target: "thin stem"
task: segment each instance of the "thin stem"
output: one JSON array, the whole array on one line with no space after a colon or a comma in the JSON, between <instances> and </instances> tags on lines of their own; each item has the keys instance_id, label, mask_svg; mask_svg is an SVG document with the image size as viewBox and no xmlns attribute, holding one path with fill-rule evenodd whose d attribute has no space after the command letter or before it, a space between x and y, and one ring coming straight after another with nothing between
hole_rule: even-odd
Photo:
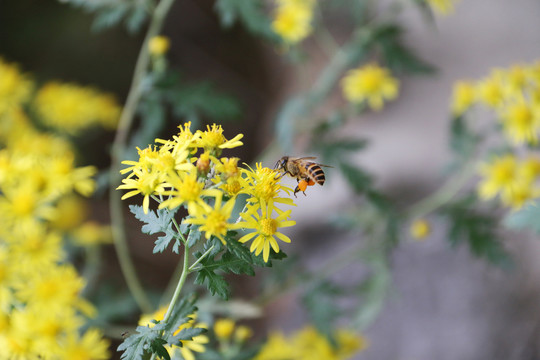
<instances>
[{"instance_id":1,"label":"thin stem","mask_svg":"<svg viewBox=\"0 0 540 360\"><path fill-rule=\"evenodd\" d=\"M189 273L188 265L189 261L189 247L187 242L184 247L184 257L182 271L180 277L173 295L168 307L167 311L163 318L162 322L166 323L170 319L173 310L180 297L181 291L185 283L187 276ZM151 360L154 360L156 357L156 353L152 353Z\"/></svg>"},{"instance_id":2,"label":"thin stem","mask_svg":"<svg viewBox=\"0 0 540 360\"><path fill-rule=\"evenodd\" d=\"M466 166L465 166L461 172L455 177L450 178L441 188L429 196L423 199L411 207L408 212L411 218L420 218L432 212L441 206L449 202L463 187L470 179L476 167L476 162L471 162Z\"/></svg>"},{"instance_id":3,"label":"thin stem","mask_svg":"<svg viewBox=\"0 0 540 360\"><path fill-rule=\"evenodd\" d=\"M136 274L135 267L130 256L126 238L121 195L116 189L121 180L120 173L120 161L123 159L128 139L128 135L133 123L135 113L143 91L141 84L147 73L150 57L148 50L148 42L161 31L166 16L175 0L161 0L153 13L147 33L137 60L131 85L119 122L111 152L112 161L110 175L110 209L113 240L122 273L129 289L142 312L151 312L153 307L142 286Z\"/></svg>"},{"instance_id":4,"label":"thin stem","mask_svg":"<svg viewBox=\"0 0 540 360\"><path fill-rule=\"evenodd\" d=\"M189 272L193 271L193 270L198 263L199 263L214 249L215 245L213 245L204 253L188 268Z\"/></svg>"}]
</instances>

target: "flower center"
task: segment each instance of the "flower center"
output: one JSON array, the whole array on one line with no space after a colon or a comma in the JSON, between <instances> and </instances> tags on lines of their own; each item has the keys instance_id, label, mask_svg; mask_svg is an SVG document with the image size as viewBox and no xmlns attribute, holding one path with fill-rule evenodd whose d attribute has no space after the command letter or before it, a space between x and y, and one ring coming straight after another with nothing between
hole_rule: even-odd
<instances>
[{"instance_id":1,"label":"flower center","mask_svg":"<svg viewBox=\"0 0 540 360\"><path fill-rule=\"evenodd\" d=\"M194 201L198 199L201 191L204 184L198 183L193 177L187 176L182 183L182 185L178 190L180 197L186 201Z\"/></svg>"},{"instance_id":2,"label":"flower center","mask_svg":"<svg viewBox=\"0 0 540 360\"><path fill-rule=\"evenodd\" d=\"M277 224L276 220L272 219L262 219L260 222L260 233L264 236L270 236L274 235L277 230Z\"/></svg>"},{"instance_id":3,"label":"flower center","mask_svg":"<svg viewBox=\"0 0 540 360\"><path fill-rule=\"evenodd\" d=\"M208 214L206 224L200 228L204 228L203 230L211 234L216 235L225 235L227 228L227 219L221 212L214 210Z\"/></svg>"}]
</instances>

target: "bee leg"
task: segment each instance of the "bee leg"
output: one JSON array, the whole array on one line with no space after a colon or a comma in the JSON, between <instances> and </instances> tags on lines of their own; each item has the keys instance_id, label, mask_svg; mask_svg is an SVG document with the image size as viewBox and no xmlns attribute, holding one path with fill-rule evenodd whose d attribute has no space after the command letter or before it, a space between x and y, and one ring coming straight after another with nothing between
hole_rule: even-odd
<instances>
[{"instance_id":1,"label":"bee leg","mask_svg":"<svg viewBox=\"0 0 540 360\"><path fill-rule=\"evenodd\" d=\"M296 193L300 191L300 190L299 186L295 186L297 187L294 189L294 193L295 199L297 197Z\"/></svg>"}]
</instances>

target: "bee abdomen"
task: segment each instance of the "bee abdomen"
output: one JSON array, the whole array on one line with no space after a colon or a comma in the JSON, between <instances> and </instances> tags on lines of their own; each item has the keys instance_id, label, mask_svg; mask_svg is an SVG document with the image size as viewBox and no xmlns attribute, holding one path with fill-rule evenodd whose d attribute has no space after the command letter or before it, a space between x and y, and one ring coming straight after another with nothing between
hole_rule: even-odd
<instances>
[{"instance_id":1,"label":"bee abdomen","mask_svg":"<svg viewBox=\"0 0 540 360\"><path fill-rule=\"evenodd\" d=\"M321 167L318 165L314 163L309 163L307 164L306 165L306 169L310 175L310 176L314 181L320 185L323 185L325 181L325 175Z\"/></svg>"}]
</instances>

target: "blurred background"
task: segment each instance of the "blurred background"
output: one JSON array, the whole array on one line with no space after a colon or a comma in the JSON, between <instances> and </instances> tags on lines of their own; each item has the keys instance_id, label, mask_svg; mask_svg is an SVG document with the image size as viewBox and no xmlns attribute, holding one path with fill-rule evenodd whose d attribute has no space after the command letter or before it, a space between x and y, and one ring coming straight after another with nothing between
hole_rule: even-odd
<instances>
[{"instance_id":1,"label":"blurred background","mask_svg":"<svg viewBox=\"0 0 540 360\"><path fill-rule=\"evenodd\" d=\"M504 232L505 245L516 261L512 269L502 270L472 257L466 248L451 249L444 237L443 224L435 223L433 234L425 241L403 241L394 253L392 259L392 288L380 315L366 333L370 346L357 359L445 360L450 359L540 359L540 246L533 236ZM445 180L443 169L451 159L448 148L449 126L449 103L453 82L462 79L479 79L495 67L506 67L518 63L532 63L540 58L540 2L533 0L462 0L453 14L428 24L414 8L403 12L399 18L406 30L406 42L423 59L439 69L433 76L402 77L399 98L385 107L384 111L364 113L341 131L370 139L370 146L353 160L375 175L377 187L405 206L436 190ZM298 90L292 68L277 49L246 32L240 25L223 31L211 0L182 0L175 3L162 33L171 39L170 66L179 68L183 76L192 81L211 80L221 89L238 98L242 108L241 119L226 125L226 134L244 133L244 145L236 154L248 163L256 160L274 137L273 119L284 101ZM2 0L0 4L0 56L17 63L39 81L58 80L93 86L116 95L121 104L125 100L142 40L142 34L130 35L120 26L97 33L91 31L92 16L58 1L46 0ZM294 242L283 249L290 255L295 254L314 272L330 253L345 251L359 238L353 234L329 230L326 224L329 217L350 205L352 201L342 178L330 169L325 187L312 187L307 196L299 195L294 215L298 225L289 233ZM166 286L166 274L172 274L177 262L173 253L152 255L153 242L140 234L138 222L128 215L131 251L144 282L158 288ZM306 319L306 314L293 292L270 304L262 324L265 328L298 329ZM110 161L108 153L113 133L102 134L81 140L80 149L84 161L106 169ZM105 193L92 200L92 217L107 223L108 206ZM256 295L256 279L235 277L235 289L246 298ZM335 274L336 281L345 283L364 276L365 268L351 265ZM113 247L103 253L106 269L101 276L108 279L119 276ZM322 65L323 59L318 47L307 41L306 49L313 72ZM327 20L338 41L342 31L339 15ZM163 138L170 138L177 125L171 122L163 132ZM264 159L266 166L273 166L275 160Z\"/></svg>"}]
</instances>

